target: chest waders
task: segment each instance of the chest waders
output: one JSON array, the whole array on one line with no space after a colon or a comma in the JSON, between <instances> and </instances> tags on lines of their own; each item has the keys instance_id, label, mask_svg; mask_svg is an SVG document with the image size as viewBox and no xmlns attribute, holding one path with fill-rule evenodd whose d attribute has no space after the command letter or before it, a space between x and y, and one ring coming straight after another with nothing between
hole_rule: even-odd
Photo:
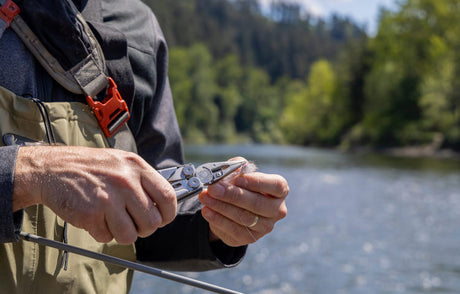
<instances>
[{"instance_id":1,"label":"chest waders","mask_svg":"<svg viewBox=\"0 0 460 294\"><path fill-rule=\"evenodd\" d=\"M70 254L66 271L61 267L64 257L64 252L53 248L40 246L34 243L21 241L14 243L0 244L0 286L3 293L127 293L132 276L131 271L115 266L109 265L97 260ZM45 104L56 142L60 144L93 147L110 147L108 140L104 135L90 107L82 103L75 102L71 103L58 102ZM47 142L47 122L43 120L40 110L32 100L17 96L4 88L0 88L0 133L4 136L8 133L35 141ZM64 221L43 205L35 205L24 210L23 224L22 231L38 235L53 240L62 241L64 237ZM134 246L122 246L113 241L107 244L98 243L85 231L68 225L67 232L68 243L75 246L129 260L135 260Z\"/></svg>"},{"instance_id":2,"label":"chest waders","mask_svg":"<svg viewBox=\"0 0 460 294\"><path fill-rule=\"evenodd\" d=\"M6 27L11 26L29 49L51 76L70 92L85 95L90 106L79 102L44 102L18 96L4 88L0 87L0 146L24 141L45 142L54 141L58 144L104 148L112 147L135 152L136 146L132 135L125 123L127 108L119 99L117 90L105 74L105 61L102 51L87 24L71 1L53 1L61 7L52 7L54 13L67 13L74 22L70 25L81 29L79 40L87 57L80 61L63 65L48 50L18 14L20 10L11 0L1 0L0 16L4 22L0 22L0 37ZM14 243L0 244L0 290L5 293L127 293L132 279L132 271L89 258L70 255L65 270L61 265L67 262L65 252L21 240ZM134 245L122 246L113 241L107 244L98 243L85 231L68 225L48 208L42 205L35 205L24 210L22 231L57 241L65 240L75 246L129 260L135 260L135 252ZM108 88L107 98L97 102L96 95ZM42 0L30 1L34 5L41 5ZM23 8L26 16L28 7ZM5 18L5 11L11 15ZM29 13L36 8L30 7Z\"/></svg>"}]
</instances>

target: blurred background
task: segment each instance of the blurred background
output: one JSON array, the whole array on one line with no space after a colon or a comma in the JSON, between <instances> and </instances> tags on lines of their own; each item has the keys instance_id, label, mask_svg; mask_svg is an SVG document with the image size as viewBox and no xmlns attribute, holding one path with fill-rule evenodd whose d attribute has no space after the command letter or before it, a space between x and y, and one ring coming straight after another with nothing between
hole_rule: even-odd
<instances>
[{"instance_id":1,"label":"blurred background","mask_svg":"<svg viewBox=\"0 0 460 294\"><path fill-rule=\"evenodd\" d=\"M460 0L298 0L143 0L156 14L168 41L170 63L169 72L177 115L186 146L186 161L198 163L241 155L255 161L263 172L279 173L287 178L291 186L288 217L277 225L274 232L250 247L244 262L238 268L205 273L185 273L190 276L247 293L460 293L460 161ZM132 293L204 293L199 290L136 273Z\"/></svg>"}]
</instances>

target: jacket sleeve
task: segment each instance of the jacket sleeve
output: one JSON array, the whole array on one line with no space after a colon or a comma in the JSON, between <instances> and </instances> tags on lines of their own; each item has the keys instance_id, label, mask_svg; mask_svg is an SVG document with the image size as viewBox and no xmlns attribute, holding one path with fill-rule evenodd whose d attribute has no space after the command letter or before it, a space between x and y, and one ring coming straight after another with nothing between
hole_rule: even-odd
<instances>
[{"instance_id":1,"label":"jacket sleeve","mask_svg":"<svg viewBox=\"0 0 460 294\"><path fill-rule=\"evenodd\" d=\"M238 265L244 257L247 247L231 247L226 245L220 241L209 243L209 225L201 215L201 204L197 201L195 197L181 204L178 210L178 214L173 222L165 227L158 230L151 236L147 238L141 238L136 242L137 256L138 260L149 263L157 267L177 271L202 271L215 269L232 267Z\"/></svg>"},{"instance_id":2,"label":"jacket sleeve","mask_svg":"<svg viewBox=\"0 0 460 294\"><path fill-rule=\"evenodd\" d=\"M128 51L130 62L134 75L135 93L131 111L133 116L130 125L136 140L139 154L153 166L158 169L184 163L182 141L174 109L172 96L167 75L168 59L166 41L155 17L147 7L139 1L130 1L116 0L116 4L111 1L110 7L117 7L114 15L108 17L114 26L126 35L128 42ZM147 238L137 240L136 245L137 257L139 261L151 263L162 268L175 270L200 271L233 266L241 262L247 247L232 248L220 242L209 243L209 225L201 215L201 206L196 197L185 202L178 207L178 214L174 221Z\"/></svg>"},{"instance_id":3,"label":"jacket sleeve","mask_svg":"<svg viewBox=\"0 0 460 294\"><path fill-rule=\"evenodd\" d=\"M18 148L17 146L9 146L7 147L0 147L0 243L4 243L18 241L22 223L22 210L16 213L13 213L13 187L14 171Z\"/></svg>"}]
</instances>

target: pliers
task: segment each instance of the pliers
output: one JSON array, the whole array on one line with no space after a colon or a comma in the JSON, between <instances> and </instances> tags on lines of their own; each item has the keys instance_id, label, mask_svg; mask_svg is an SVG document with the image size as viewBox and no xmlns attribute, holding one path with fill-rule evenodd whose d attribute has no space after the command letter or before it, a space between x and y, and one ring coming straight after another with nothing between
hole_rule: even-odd
<instances>
[{"instance_id":1,"label":"pliers","mask_svg":"<svg viewBox=\"0 0 460 294\"><path fill-rule=\"evenodd\" d=\"M245 159L241 161L211 162L200 165L195 168L193 164L186 164L181 166L168 168L159 170L158 171L164 178L170 182L176 192L177 202L179 203L201 192L205 187L218 181L244 165L248 163Z\"/></svg>"}]
</instances>

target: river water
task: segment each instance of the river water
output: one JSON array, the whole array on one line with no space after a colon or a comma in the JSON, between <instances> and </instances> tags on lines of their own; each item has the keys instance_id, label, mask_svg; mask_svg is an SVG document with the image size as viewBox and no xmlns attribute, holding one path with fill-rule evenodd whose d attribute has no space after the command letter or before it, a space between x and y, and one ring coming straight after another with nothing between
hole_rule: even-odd
<instances>
[{"instance_id":1,"label":"river water","mask_svg":"<svg viewBox=\"0 0 460 294\"><path fill-rule=\"evenodd\" d=\"M188 276L246 293L269 294L336 294L354 293L358 294L389 293L460 293L460 162L455 160L409 159L394 158L372 155L345 155L338 152L296 147L251 145L247 146L188 146L186 152L187 160L196 163L225 160L238 154L256 162L262 172L282 174L290 184L291 192L288 198L288 216L277 224L274 231L249 248L245 259L238 268L199 273L183 273ZM131 293L168 293L206 293L201 290L142 274L136 273Z\"/></svg>"}]
</instances>

